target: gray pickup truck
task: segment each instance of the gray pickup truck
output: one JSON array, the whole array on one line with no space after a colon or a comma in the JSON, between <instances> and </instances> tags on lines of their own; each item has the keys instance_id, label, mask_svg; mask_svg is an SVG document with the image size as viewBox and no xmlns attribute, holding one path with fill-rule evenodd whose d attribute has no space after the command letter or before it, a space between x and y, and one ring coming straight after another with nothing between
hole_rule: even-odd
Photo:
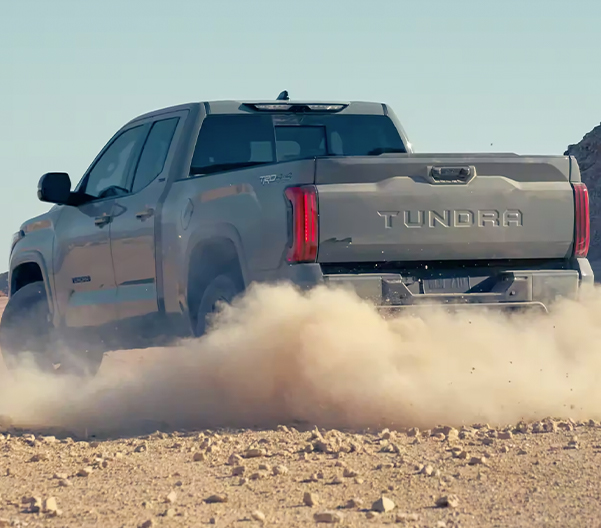
<instances>
[{"instance_id":1,"label":"gray pickup truck","mask_svg":"<svg viewBox=\"0 0 601 528\"><path fill-rule=\"evenodd\" d=\"M164 344L182 337L203 335L219 301L229 302L252 282L290 281L304 288L320 284L347 284L382 310L395 310L429 302L491 307L547 309L558 297L576 298L583 286L593 284L593 273L586 258L589 244L588 194L575 159L567 156L520 156L513 154L414 154L404 131L389 105L369 102L338 103L290 101L285 93L273 101L226 101L194 103L158 110L133 119L118 131L96 157L73 191L67 173L46 173L39 182L38 198L55 205L46 213L25 222L14 236L10 260L10 299L0 325L0 346L9 366L24 352L31 352L40 366L57 371L95 373L106 350Z\"/></svg>"}]
</instances>

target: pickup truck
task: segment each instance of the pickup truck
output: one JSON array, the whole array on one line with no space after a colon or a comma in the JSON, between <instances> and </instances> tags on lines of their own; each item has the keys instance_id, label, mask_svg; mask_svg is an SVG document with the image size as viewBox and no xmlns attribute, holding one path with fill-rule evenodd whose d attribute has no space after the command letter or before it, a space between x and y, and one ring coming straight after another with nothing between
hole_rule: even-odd
<instances>
[{"instance_id":1,"label":"pickup truck","mask_svg":"<svg viewBox=\"0 0 601 528\"><path fill-rule=\"evenodd\" d=\"M254 283L290 281L304 289L320 284L347 285L384 312L428 303L509 309L536 308L547 312L558 297L578 298L580 291L594 282L587 256L589 241L589 201L575 158L567 156L521 156L514 154L415 154L400 123L389 105L372 102L323 102L291 101L285 91L276 100L199 102L162 109L137 117L122 127L99 153L74 189L67 173L46 173L38 183L38 199L54 205L47 213L24 222L12 240L9 277L10 297L0 325L0 345L8 366L14 366L22 354L31 353L40 367L60 372L95 373L107 350L143 347L206 334L213 313Z\"/></svg>"}]
</instances>

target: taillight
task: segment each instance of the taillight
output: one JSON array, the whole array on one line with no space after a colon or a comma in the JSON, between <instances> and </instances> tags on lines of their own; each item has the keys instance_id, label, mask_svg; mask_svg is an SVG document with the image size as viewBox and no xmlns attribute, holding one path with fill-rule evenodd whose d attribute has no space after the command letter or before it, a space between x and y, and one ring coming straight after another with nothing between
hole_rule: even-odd
<instances>
[{"instance_id":1,"label":"taillight","mask_svg":"<svg viewBox=\"0 0 601 528\"><path fill-rule=\"evenodd\" d=\"M296 187L290 187L285 190L285 194L292 206L292 245L288 252L287 261L296 263L316 261L318 244L318 214L317 191L315 187L311 185Z\"/></svg>"},{"instance_id":2,"label":"taillight","mask_svg":"<svg viewBox=\"0 0 601 528\"><path fill-rule=\"evenodd\" d=\"M588 253L590 241L590 222L588 189L584 183L573 183L575 202L575 235L574 256L582 258L586 257Z\"/></svg>"}]
</instances>

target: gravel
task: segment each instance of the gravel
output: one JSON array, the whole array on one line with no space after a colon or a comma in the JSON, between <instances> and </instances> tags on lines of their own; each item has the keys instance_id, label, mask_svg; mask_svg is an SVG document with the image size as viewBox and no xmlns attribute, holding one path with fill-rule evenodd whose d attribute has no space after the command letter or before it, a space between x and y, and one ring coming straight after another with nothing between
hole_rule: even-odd
<instances>
[{"instance_id":1,"label":"gravel","mask_svg":"<svg viewBox=\"0 0 601 528\"><path fill-rule=\"evenodd\" d=\"M181 432L160 432L140 438L119 438L89 442L58 437L53 441L31 442L31 432L6 428L0 438L0 526L156 526L250 526L254 523L295 527L322 523L361 527L367 523L399 523L412 526L563 526L592 526L597 522L601 483L596 457L601 453L601 428L597 422L577 423L569 430L545 423L516 425L508 429L470 428L478 433L461 440L451 431L420 432L421 441L415 444L416 431L365 432L318 431L324 442L333 447L353 443L363 446L361 451L306 450L316 432L299 430L288 424L273 430L232 430ZM381 439L392 434L400 452L381 451ZM498 439L503 445L484 445L479 436ZM204 453L204 459L189 453ZM242 475L257 475L243 480ZM185 449L172 447L180 443Z\"/></svg>"}]
</instances>

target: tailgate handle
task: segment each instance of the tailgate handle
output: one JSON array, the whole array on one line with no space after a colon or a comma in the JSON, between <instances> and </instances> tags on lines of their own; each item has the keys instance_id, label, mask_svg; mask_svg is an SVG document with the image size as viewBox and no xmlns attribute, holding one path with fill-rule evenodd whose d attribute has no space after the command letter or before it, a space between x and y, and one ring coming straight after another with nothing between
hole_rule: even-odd
<instances>
[{"instance_id":1,"label":"tailgate handle","mask_svg":"<svg viewBox=\"0 0 601 528\"><path fill-rule=\"evenodd\" d=\"M429 171L429 175L434 181L452 183L467 183L475 174L475 168L470 166L452 167L444 167L432 166Z\"/></svg>"}]
</instances>

